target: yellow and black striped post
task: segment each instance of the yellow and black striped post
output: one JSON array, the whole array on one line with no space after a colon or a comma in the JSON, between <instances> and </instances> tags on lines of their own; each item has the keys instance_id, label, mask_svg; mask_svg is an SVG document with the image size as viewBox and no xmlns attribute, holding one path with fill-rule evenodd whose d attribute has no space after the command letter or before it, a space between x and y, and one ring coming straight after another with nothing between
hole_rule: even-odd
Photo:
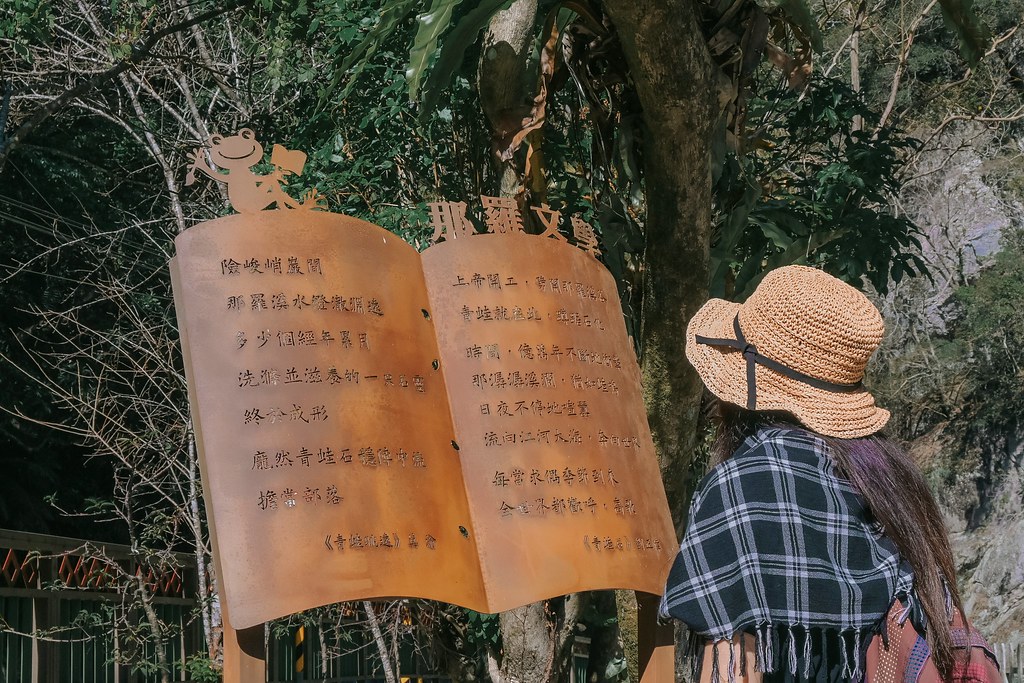
<instances>
[{"instance_id":1,"label":"yellow and black striped post","mask_svg":"<svg viewBox=\"0 0 1024 683\"><path fill-rule=\"evenodd\" d=\"M305 663L305 651L304 647L305 633L304 626L301 625L297 627L294 638L295 652L295 666L296 680L303 680L303 675Z\"/></svg>"}]
</instances>

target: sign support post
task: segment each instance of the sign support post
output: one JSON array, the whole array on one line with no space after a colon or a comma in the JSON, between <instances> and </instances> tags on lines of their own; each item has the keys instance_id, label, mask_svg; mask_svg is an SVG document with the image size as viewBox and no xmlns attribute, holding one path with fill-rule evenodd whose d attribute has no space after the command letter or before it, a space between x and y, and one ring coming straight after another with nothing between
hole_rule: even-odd
<instances>
[{"instance_id":1,"label":"sign support post","mask_svg":"<svg viewBox=\"0 0 1024 683\"><path fill-rule=\"evenodd\" d=\"M670 624L662 624L658 622L658 611L660 596L637 591L636 594L637 600L638 640L638 664L640 683L674 683L675 652L674 647L674 627Z\"/></svg>"},{"instance_id":2,"label":"sign support post","mask_svg":"<svg viewBox=\"0 0 1024 683\"><path fill-rule=\"evenodd\" d=\"M264 624L238 630L232 628L225 613L223 631L223 683L249 683L265 681L267 677L264 632Z\"/></svg>"}]
</instances>

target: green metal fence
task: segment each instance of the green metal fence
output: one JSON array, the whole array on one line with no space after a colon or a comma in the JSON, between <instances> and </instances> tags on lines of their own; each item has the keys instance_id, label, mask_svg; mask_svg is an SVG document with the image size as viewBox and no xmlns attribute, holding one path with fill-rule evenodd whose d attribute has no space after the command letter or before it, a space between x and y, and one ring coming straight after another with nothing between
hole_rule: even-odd
<instances>
[{"instance_id":1,"label":"green metal fence","mask_svg":"<svg viewBox=\"0 0 1024 683\"><path fill-rule=\"evenodd\" d=\"M205 651L201 628L192 617L196 603L184 587L196 585L190 555L174 555L174 566L156 570L135 560L127 547L111 544L90 544L76 539L0 530L0 681L7 683L158 683L161 679L154 643L131 635L144 617L123 606L119 581L143 582L148 590L154 611L168 631L163 650L172 681L187 681L183 662L192 654ZM131 653L135 666L117 664Z\"/></svg>"},{"instance_id":2,"label":"green metal fence","mask_svg":"<svg viewBox=\"0 0 1024 683\"><path fill-rule=\"evenodd\" d=\"M33 659L32 640L27 638L9 637L6 632L0 632L0 681L32 681ZM33 601L29 598L0 596L0 616L11 630L26 633L33 631Z\"/></svg>"},{"instance_id":3,"label":"green metal fence","mask_svg":"<svg viewBox=\"0 0 1024 683\"><path fill-rule=\"evenodd\" d=\"M206 652L201 626L193 616L197 603L191 593L197 584L191 555L175 555L174 566L157 571L136 561L126 546L91 544L75 539L0 530L0 683L159 683L162 677L153 639L139 638L135 631L146 632L145 616L121 600L124 578L145 583L157 618L167 627L163 656L171 681L188 681L184 663L192 655ZM375 641L361 625L343 623L345 644L331 643L335 625L305 625L302 638L297 639L295 626L267 639L267 683L290 683L294 681L320 681L324 683L386 683ZM407 632L398 645L397 667L401 683L449 683L417 645L415 634ZM585 681L589 639L576 638L570 683ZM117 663L131 660L134 667Z\"/></svg>"},{"instance_id":4,"label":"green metal fence","mask_svg":"<svg viewBox=\"0 0 1024 683\"><path fill-rule=\"evenodd\" d=\"M377 648L373 640L363 627L355 625L345 629L346 641L343 646L330 643L331 626L323 630L315 624L303 628L304 638L296 637L297 627L293 627L275 637L268 638L268 683L290 683L294 681L314 681L326 683L385 683L385 677ZM436 669L416 647L414 634L408 634L399 644L397 667L399 680L409 683L446 683L451 679L438 673ZM327 645L320 639L326 635ZM302 661L301 671L296 665Z\"/></svg>"},{"instance_id":5,"label":"green metal fence","mask_svg":"<svg viewBox=\"0 0 1024 683\"><path fill-rule=\"evenodd\" d=\"M370 634L360 625L346 630L347 641L344 647L324 647L321 641L322 632L317 625L304 627L303 638L296 638L297 626L268 639L268 683L291 683L297 681L313 681L327 683L386 683L377 648ZM416 644L415 634L409 632L398 645L397 678L401 683L448 683L451 678L438 672L436 667ZM588 663L590 639L578 636L573 643L571 668L568 683L585 683ZM296 671L296 662L303 661L302 671ZM332 629L329 625L326 630L329 634Z\"/></svg>"}]
</instances>

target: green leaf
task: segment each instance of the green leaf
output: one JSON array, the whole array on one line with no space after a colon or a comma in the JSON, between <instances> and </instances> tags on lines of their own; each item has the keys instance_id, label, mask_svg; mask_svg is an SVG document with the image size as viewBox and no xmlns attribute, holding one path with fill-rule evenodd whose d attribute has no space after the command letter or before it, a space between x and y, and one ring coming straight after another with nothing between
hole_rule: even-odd
<instances>
[{"instance_id":1,"label":"green leaf","mask_svg":"<svg viewBox=\"0 0 1024 683\"><path fill-rule=\"evenodd\" d=\"M752 292L767 273L779 267L806 262L806 256L820 248L843 237L850 230L844 228L830 231L815 233L808 237L796 241L786 250L768 258L764 263L764 268L760 273L746 282L745 287L741 290L737 285L736 294L736 300L744 300Z\"/></svg>"},{"instance_id":2,"label":"green leaf","mask_svg":"<svg viewBox=\"0 0 1024 683\"><path fill-rule=\"evenodd\" d=\"M756 223L761 229L765 237L772 241L775 246L781 249L788 249L793 243L793 238L789 235L778 225L771 221L751 220Z\"/></svg>"},{"instance_id":3,"label":"green leaf","mask_svg":"<svg viewBox=\"0 0 1024 683\"><path fill-rule=\"evenodd\" d=\"M988 29L973 10L973 0L939 0L943 16L948 27L955 31L959 40L961 54L970 66L974 67L984 55L991 43L991 35Z\"/></svg>"},{"instance_id":4,"label":"green leaf","mask_svg":"<svg viewBox=\"0 0 1024 683\"><path fill-rule=\"evenodd\" d=\"M751 279L755 277L762 267L763 261L768 249L767 244L745 261L740 268L735 277L734 284L734 292L743 293L748 291L748 284ZM724 297L724 292L719 296L719 298ZM734 295L733 300L736 300Z\"/></svg>"},{"instance_id":5,"label":"green leaf","mask_svg":"<svg viewBox=\"0 0 1024 683\"><path fill-rule=\"evenodd\" d=\"M711 273L710 290L717 296L724 296L726 279L732 263L732 256L748 225L748 218L761 197L762 187L751 177L745 177L743 181L742 194L733 206L731 206L725 220L721 226L711 257Z\"/></svg>"},{"instance_id":6,"label":"green leaf","mask_svg":"<svg viewBox=\"0 0 1024 683\"><path fill-rule=\"evenodd\" d=\"M627 669L627 662L625 657L619 656L609 660L606 666L605 675L605 680L614 680Z\"/></svg>"},{"instance_id":7,"label":"green leaf","mask_svg":"<svg viewBox=\"0 0 1024 683\"><path fill-rule=\"evenodd\" d=\"M731 207L727 221L723 226L717 245L731 252L739 241L748 223L748 217L762 196L762 188L753 177L747 177L744 182L743 193L736 203Z\"/></svg>"},{"instance_id":8,"label":"green leaf","mask_svg":"<svg viewBox=\"0 0 1024 683\"><path fill-rule=\"evenodd\" d=\"M725 166L728 151L727 136L729 116L723 113L718 118L711 135L710 144L711 170L713 184L717 183L721 177Z\"/></svg>"},{"instance_id":9,"label":"green leaf","mask_svg":"<svg viewBox=\"0 0 1024 683\"><path fill-rule=\"evenodd\" d=\"M436 109L441 91L453 80L455 73L462 65L467 49L474 44L480 31L488 25L491 19L497 12L507 8L513 0L483 0L478 5L467 13L454 27L442 45L436 62L427 77L422 88L423 96L420 116L426 118Z\"/></svg>"},{"instance_id":10,"label":"green leaf","mask_svg":"<svg viewBox=\"0 0 1024 683\"><path fill-rule=\"evenodd\" d=\"M379 20L367 34L352 50L336 71L331 83L325 90L323 97L325 99L331 95L340 80L352 69L348 82L341 94L341 99L346 98L352 90L358 76L365 68L372 57L380 47L394 32L405 17L414 9L419 0L392 0L382 7Z\"/></svg>"},{"instance_id":11,"label":"green leaf","mask_svg":"<svg viewBox=\"0 0 1024 683\"><path fill-rule=\"evenodd\" d=\"M420 81L437 46L440 36L449 26L454 9L460 4L462 0L434 0L426 13L418 15L417 19L419 24L410 53L408 68L405 73L409 88L409 95L411 100L415 101L418 96Z\"/></svg>"},{"instance_id":12,"label":"green leaf","mask_svg":"<svg viewBox=\"0 0 1024 683\"><path fill-rule=\"evenodd\" d=\"M808 212L798 201L788 201L780 203L772 209L764 212L757 211L753 213L763 214L765 218L786 231L789 236L808 236L812 231L801 218ZM810 213L815 213L814 207L810 207Z\"/></svg>"},{"instance_id":13,"label":"green leaf","mask_svg":"<svg viewBox=\"0 0 1024 683\"><path fill-rule=\"evenodd\" d=\"M904 264L898 260L897 260L892 263L890 271L890 276L895 284L899 284L902 279L904 272Z\"/></svg>"}]
</instances>

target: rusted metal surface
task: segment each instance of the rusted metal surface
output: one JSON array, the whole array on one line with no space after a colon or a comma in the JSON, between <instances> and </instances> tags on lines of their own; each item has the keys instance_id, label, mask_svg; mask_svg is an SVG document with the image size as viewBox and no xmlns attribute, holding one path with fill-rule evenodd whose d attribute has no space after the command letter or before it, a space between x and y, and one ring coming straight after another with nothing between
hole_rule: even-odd
<instances>
[{"instance_id":1,"label":"rusted metal surface","mask_svg":"<svg viewBox=\"0 0 1024 683\"><path fill-rule=\"evenodd\" d=\"M521 233L476 235L435 245L422 255L385 230L350 217L310 211L267 211L223 218L191 228L178 237L172 275L220 586L234 628L245 628L273 618L330 602L386 596L424 597L492 613L551 596L588 589L626 588L660 594L676 544L640 393L639 372L623 323L613 279L594 257L565 242Z\"/></svg>"},{"instance_id":2,"label":"rusted metal surface","mask_svg":"<svg viewBox=\"0 0 1024 683\"><path fill-rule=\"evenodd\" d=\"M676 546L641 394L639 371L626 331L613 277L591 254L563 242L520 233L478 235L434 245L422 255L462 466L487 595L487 611L502 611L546 597L588 589L626 588L660 594Z\"/></svg>"},{"instance_id":3,"label":"rusted metal surface","mask_svg":"<svg viewBox=\"0 0 1024 683\"><path fill-rule=\"evenodd\" d=\"M323 207L324 199L315 188L306 193L301 200L295 200L283 189L288 175L301 175L307 158L303 151L289 150L278 144L273 145L270 162L274 169L271 173L263 175L256 173L251 169L263 161L264 147L256 140L254 131L244 127L233 136L211 135L205 146L195 150L188 155L193 160L186 176L185 185L192 185L196 180L196 170L210 178L227 186L227 196L235 210L244 214L256 213L273 206L282 209L310 210Z\"/></svg>"},{"instance_id":4,"label":"rusted metal surface","mask_svg":"<svg viewBox=\"0 0 1024 683\"><path fill-rule=\"evenodd\" d=\"M226 626L223 633L223 658L222 679L223 683L249 683L266 681L267 667L266 663L267 657L263 624L239 630ZM225 613L225 622L231 618Z\"/></svg>"},{"instance_id":5,"label":"rusted metal surface","mask_svg":"<svg viewBox=\"0 0 1024 683\"><path fill-rule=\"evenodd\" d=\"M484 606L475 538L459 532L471 526L442 378L431 364L438 358L433 322L422 314L429 307L417 253L412 247L379 228L353 218L317 212L271 211L223 218L190 228L175 241L174 288L201 460L206 506L213 535L220 587L234 628L244 628L279 616L335 601L386 595L426 597L469 606Z\"/></svg>"}]
</instances>

